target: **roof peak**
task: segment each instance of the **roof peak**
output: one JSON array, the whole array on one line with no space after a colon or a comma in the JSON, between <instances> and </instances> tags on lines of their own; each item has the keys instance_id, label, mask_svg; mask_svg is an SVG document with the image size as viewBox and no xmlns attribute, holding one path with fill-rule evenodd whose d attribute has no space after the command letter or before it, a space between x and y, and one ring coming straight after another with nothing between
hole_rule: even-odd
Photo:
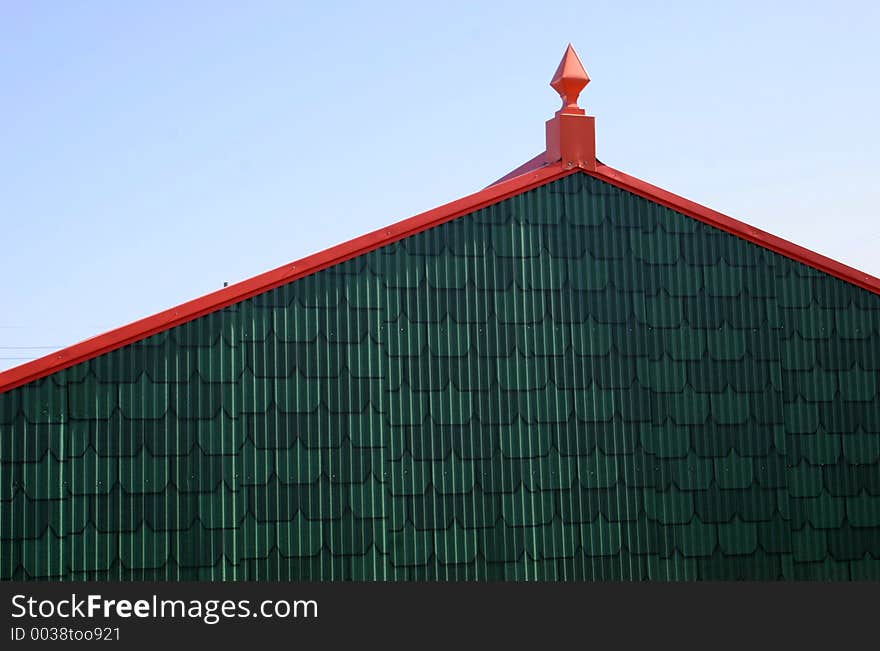
<instances>
[{"instance_id":1,"label":"roof peak","mask_svg":"<svg viewBox=\"0 0 880 651\"><path fill-rule=\"evenodd\" d=\"M576 94L566 88L563 108L547 124L547 150L492 185L476 193L286 265L216 291L40 358L0 372L0 393L6 392L75 365L190 321L410 236L571 174L581 172L693 218L716 228L871 292L880 295L880 279L748 225L600 163L595 158L594 119L583 112L572 114L563 111L572 98L576 108L577 96L590 80L570 43L551 83L575 79L584 73Z\"/></svg>"}]
</instances>

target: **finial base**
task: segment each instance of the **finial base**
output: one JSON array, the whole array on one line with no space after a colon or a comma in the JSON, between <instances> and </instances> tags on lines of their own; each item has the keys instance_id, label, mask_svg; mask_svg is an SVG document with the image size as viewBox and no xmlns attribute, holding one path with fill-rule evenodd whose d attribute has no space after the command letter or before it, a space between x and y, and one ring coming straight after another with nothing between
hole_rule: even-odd
<instances>
[{"instance_id":1,"label":"finial base","mask_svg":"<svg viewBox=\"0 0 880 651\"><path fill-rule=\"evenodd\" d=\"M591 116L561 113L546 122L546 143L545 162L550 163L560 162L564 165L592 170L596 170L595 123L595 118Z\"/></svg>"},{"instance_id":2,"label":"finial base","mask_svg":"<svg viewBox=\"0 0 880 651\"><path fill-rule=\"evenodd\" d=\"M556 111L555 116L564 115L586 115L586 111L583 109L575 105L576 106L566 106Z\"/></svg>"}]
</instances>

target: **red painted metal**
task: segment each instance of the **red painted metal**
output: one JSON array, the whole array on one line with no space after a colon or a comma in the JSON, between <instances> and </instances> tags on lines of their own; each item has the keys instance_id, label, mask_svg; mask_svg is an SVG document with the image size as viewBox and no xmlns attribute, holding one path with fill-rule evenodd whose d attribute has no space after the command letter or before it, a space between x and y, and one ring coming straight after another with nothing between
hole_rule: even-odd
<instances>
[{"instance_id":1,"label":"red painted metal","mask_svg":"<svg viewBox=\"0 0 880 651\"><path fill-rule=\"evenodd\" d=\"M582 167L589 170L594 170L596 165L595 146L595 118L587 115L577 104L578 96L590 79L573 47L569 44L550 84L561 96L563 106L546 125L546 149L544 157L546 163L560 162L567 167Z\"/></svg>"},{"instance_id":2,"label":"red painted metal","mask_svg":"<svg viewBox=\"0 0 880 651\"><path fill-rule=\"evenodd\" d=\"M589 170L596 170L595 137L595 118L591 116L583 116L564 114L560 114L546 123L546 146L545 161L549 163L560 162L569 168L580 167Z\"/></svg>"},{"instance_id":3,"label":"red painted metal","mask_svg":"<svg viewBox=\"0 0 880 651\"><path fill-rule=\"evenodd\" d=\"M109 352L280 286L420 232L574 172L557 165L542 168L491 186L473 194L283 266L84 341L54 353L0 373L0 394L87 360Z\"/></svg>"},{"instance_id":4,"label":"red painted metal","mask_svg":"<svg viewBox=\"0 0 880 651\"><path fill-rule=\"evenodd\" d=\"M488 186L486 187L490 187L519 176L538 169L547 165L544 152L542 152L497 180Z\"/></svg>"},{"instance_id":5,"label":"red painted metal","mask_svg":"<svg viewBox=\"0 0 880 651\"><path fill-rule=\"evenodd\" d=\"M578 106L577 101L580 93L590 81L590 79L573 46L569 43L565 53L552 79L550 84L561 96L563 105L559 112L569 114L584 115L585 111Z\"/></svg>"}]
</instances>

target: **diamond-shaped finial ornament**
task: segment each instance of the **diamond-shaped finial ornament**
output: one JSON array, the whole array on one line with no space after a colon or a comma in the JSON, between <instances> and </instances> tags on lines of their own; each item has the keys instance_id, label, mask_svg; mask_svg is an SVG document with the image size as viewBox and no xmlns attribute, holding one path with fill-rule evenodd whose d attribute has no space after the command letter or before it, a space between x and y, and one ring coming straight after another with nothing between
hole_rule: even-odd
<instances>
[{"instance_id":1,"label":"diamond-shaped finial ornament","mask_svg":"<svg viewBox=\"0 0 880 651\"><path fill-rule=\"evenodd\" d=\"M589 77L573 47L570 43L552 79L550 84L561 96L563 103L560 113L584 115L584 110L578 107L577 101L580 93L590 81Z\"/></svg>"}]
</instances>

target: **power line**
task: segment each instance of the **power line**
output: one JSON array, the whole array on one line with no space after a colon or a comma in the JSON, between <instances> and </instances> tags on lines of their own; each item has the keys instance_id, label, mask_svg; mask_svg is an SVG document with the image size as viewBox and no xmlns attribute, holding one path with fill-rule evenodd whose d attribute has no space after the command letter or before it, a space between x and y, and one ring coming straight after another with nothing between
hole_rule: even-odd
<instances>
[{"instance_id":1,"label":"power line","mask_svg":"<svg viewBox=\"0 0 880 651\"><path fill-rule=\"evenodd\" d=\"M38 350L45 349L50 350L54 349L61 348L61 346L0 346L0 350Z\"/></svg>"}]
</instances>

